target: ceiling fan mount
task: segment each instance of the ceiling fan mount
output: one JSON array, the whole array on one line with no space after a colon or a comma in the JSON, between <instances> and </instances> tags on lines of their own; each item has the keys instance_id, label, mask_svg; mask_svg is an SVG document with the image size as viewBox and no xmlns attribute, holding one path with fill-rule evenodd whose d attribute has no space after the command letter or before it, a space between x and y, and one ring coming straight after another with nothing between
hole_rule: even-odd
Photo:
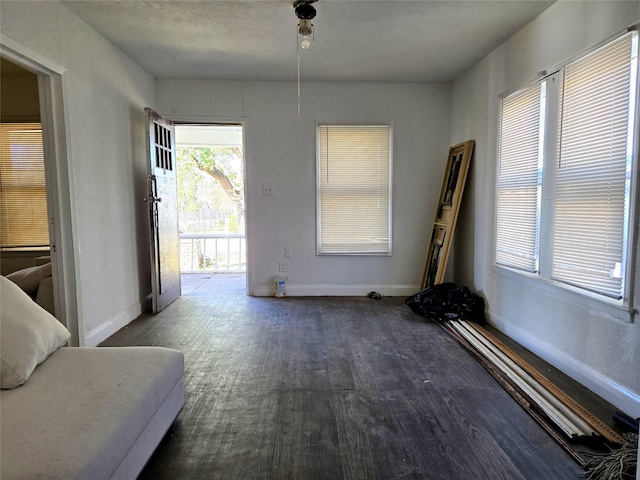
<instances>
[{"instance_id":1,"label":"ceiling fan mount","mask_svg":"<svg viewBox=\"0 0 640 480\"><path fill-rule=\"evenodd\" d=\"M311 5L318 0L296 0L293 4L297 18L301 20L312 20L316 15L316 9Z\"/></svg>"},{"instance_id":2,"label":"ceiling fan mount","mask_svg":"<svg viewBox=\"0 0 640 480\"><path fill-rule=\"evenodd\" d=\"M313 25L311 21L316 15L316 9L311 5L318 0L296 0L293 4L297 18L299 19L298 29L298 33L303 36L303 43L301 43L302 48L305 49L309 48L311 42L308 37L313 35Z\"/></svg>"}]
</instances>

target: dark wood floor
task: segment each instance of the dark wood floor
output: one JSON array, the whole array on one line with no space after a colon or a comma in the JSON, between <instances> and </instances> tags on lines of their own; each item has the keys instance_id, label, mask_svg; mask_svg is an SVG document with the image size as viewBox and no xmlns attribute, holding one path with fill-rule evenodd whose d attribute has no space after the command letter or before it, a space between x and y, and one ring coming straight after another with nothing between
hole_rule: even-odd
<instances>
[{"instance_id":1,"label":"dark wood floor","mask_svg":"<svg viewBox=\"0 0 640 480\"><path fill-rule=\"evenodd\" d=\"M455 340L438 327L413 313L400 298L254 298L245 296L242 280L223 285L192 276L184 284L184 295L158 316L144 315L103 343L110 346L155 345L177 348L185 353L185 407L139 478L144 479L465 479L540 479L559 480L584 478L579 467Z\"/></svg>"}]
</instances>

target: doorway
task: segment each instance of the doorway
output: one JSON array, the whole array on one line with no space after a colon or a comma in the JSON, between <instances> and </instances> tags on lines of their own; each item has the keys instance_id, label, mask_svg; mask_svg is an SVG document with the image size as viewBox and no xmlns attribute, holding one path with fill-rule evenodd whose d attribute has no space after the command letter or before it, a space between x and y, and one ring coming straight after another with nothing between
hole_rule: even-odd
<instances>
[{"instance_id":1,"label":"doorway","mask_svg":"<svg viewBox=\"0 0 640 480\"><path fill-rule=\"evenodd\" d=\"M241 284L246 294L247 278L244 178L244 129L242 123L226 123L192 124L175 124L177 177L178 215L180 243L180 267L182 279L182 295L207 295L237 292Z\"/></svg>"},{"instance_id":2,"label":"doorway","mask_svg":"<svg viewBox=\"0 0 640 480\"><path fill-rule=\"evenodd\" d=\"M69 170L66 146L63 93L63 67L43 58L29 48L4 37L0 45L0 54L1 58L37 76L37 94L42 133L50 248L52 271L52 284L56 318L65 325L71 334L68 346L84 346L84 327L78 319L77 294L75 272L75 258L72 237L71 200L68 174Z\"/></svg>"},{"instance_id":3,"label":"doorway","mask_svg":"<svg viewBox=\"0 0 640 480\"><path fill-rule=\"evenodd\" d=\"M6 275L15 271L33 267L38 262L45 263L46 257L50 257L50 249L47 201L47 191L39 94L38 87L38 75L2 57L0 61L0 190L1 194L0 209L0 245L2 252L0 259L1 275ZM40 305L54 315L53 297ZM52 296L53 292L49 287L47 292Z\"/></svg>"}]
</instances>

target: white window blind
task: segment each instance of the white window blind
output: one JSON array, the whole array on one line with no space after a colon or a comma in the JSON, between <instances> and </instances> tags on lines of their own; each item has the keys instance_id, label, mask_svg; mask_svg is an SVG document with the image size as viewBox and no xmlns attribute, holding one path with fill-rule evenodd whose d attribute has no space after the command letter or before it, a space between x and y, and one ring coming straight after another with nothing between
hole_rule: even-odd
<instances>
[{"instance_id":1,"label":"white window blind","mask_svg":"<svg viewBox=\"0 0 640 480\"><path fill-rule=\"evenodd\" d=\"M41 125L37 123L1 123L0 128L0 241L1 247L22 248L49 246L49 241L47 207Z\"/></svg>"},{"instance_id":2,"label":"white window blind","mask_svg":"<svg viewBox=\"0 0 640 480\"><path fill-rule=\"evenodd\" d=\"M318 125L317 194L318 238L317 254L391 254L391 125L360 126L338 125Z\"/></svg>"},{"instance_id":3,"label":"white window blind","mask_svg":"<svg viewBox=\"0 0 640 480\"><path fill-rule=\"evenodd\" d=\"M629 216L630 178L632 164L637 66L637 34L633 31L565 67L560 142L555 187L554 245L552 279L616 298L622 298Z\"/></svg>"},{"instance_id":4,"label":"white window blind","mask_svg":"<svg viewBox=\"0 0 640 480\"><path fill-rule=\"evenodd\" d=\"M538 271L539 255L539 228L540 210L542 131L544 84L537 85L518 92L502 100L501 108L501 124L499 138L499 152L497 186L496 263L530 272Z\"/></svg>"}]
</instances>

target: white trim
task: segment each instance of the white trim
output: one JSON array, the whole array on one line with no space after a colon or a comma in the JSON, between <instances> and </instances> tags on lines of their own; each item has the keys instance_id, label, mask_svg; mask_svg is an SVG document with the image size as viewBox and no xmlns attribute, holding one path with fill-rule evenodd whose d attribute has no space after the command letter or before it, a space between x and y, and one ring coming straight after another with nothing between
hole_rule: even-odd
<instances>
[{"instance_id":1,"label":"white trim","mask_svg":"<svg viewBox=\"0 0 640 480\"><path fill-rule=\"evenodd\" d=\"M373 291L378 292L383 296L409 296L421 290L419 284L403 285L338 285L324 284L310 285L286 284L285 288L287 296L295 297L314 296L334 296L338 297L345 296L364 296ZM252 295L259 297L267 297L274 296L275 285L252 285Z\"/></svg>"},{"instance_id":2,"label":"white trim","mask_svg":"<svg viewBox=\"0 0 640 480\"><path fill-rule=\"evenodd\" d=\"M66 68L54 62L23 45L4 34L0 34L0 39L1 53L8 58L30 68L31 68L41 73L62 75L66 72Z\"/></svg>"},{"instance_id":3,"label":"white trim","mask_svg":"<svg viewBox=\"0 0 640 480\"><path fill-rule=\"evenodd\" d=\"M88 332L84 340L84 346L88 347L92 347L96 346L127 325L142 314L144 308L148 308L148 301L146 305L140 304L133 305L112 319L103 323L96 328Z\"/></svg>"},{"instance_id":4,"label":"white trim","mask_svg":"<svg viewBox=\"0 0 640 480\"><path fill-rule=\"evenodd\" d=\"M634 173L630 179L629 221L630 227L627 240L628 244L626 272L627 279L626 284L625 297L629 305L636 306L636 295L635 297L638 271L637 266L638 255L637 248L639 236L638 229L640 225L640 210L637 204L640 194L638 191L640 184L640 132L638 127L640 126L640 59L636 57L635 86L635 118L634 133L632 141L634 146L631 160L632 164L631 168ZM629 30L637 30L638 24L634 24ZM640 37L637 44L640 44ZM640 52L636 56L640 57Z\"/></svg>"},{"instance_id":5,"label":"white trim","mask_svg":"<svg viewBox=\"0 0 640 480\"><path fill-rule=\"evenodd\" d=\"M498 316L492 315L491 323L503 333L569 376L621 410L634 418L640 417L640 392L633 391L555 347L541 340L527 331L513 324Z\"/></svg>"}]
</instances>

